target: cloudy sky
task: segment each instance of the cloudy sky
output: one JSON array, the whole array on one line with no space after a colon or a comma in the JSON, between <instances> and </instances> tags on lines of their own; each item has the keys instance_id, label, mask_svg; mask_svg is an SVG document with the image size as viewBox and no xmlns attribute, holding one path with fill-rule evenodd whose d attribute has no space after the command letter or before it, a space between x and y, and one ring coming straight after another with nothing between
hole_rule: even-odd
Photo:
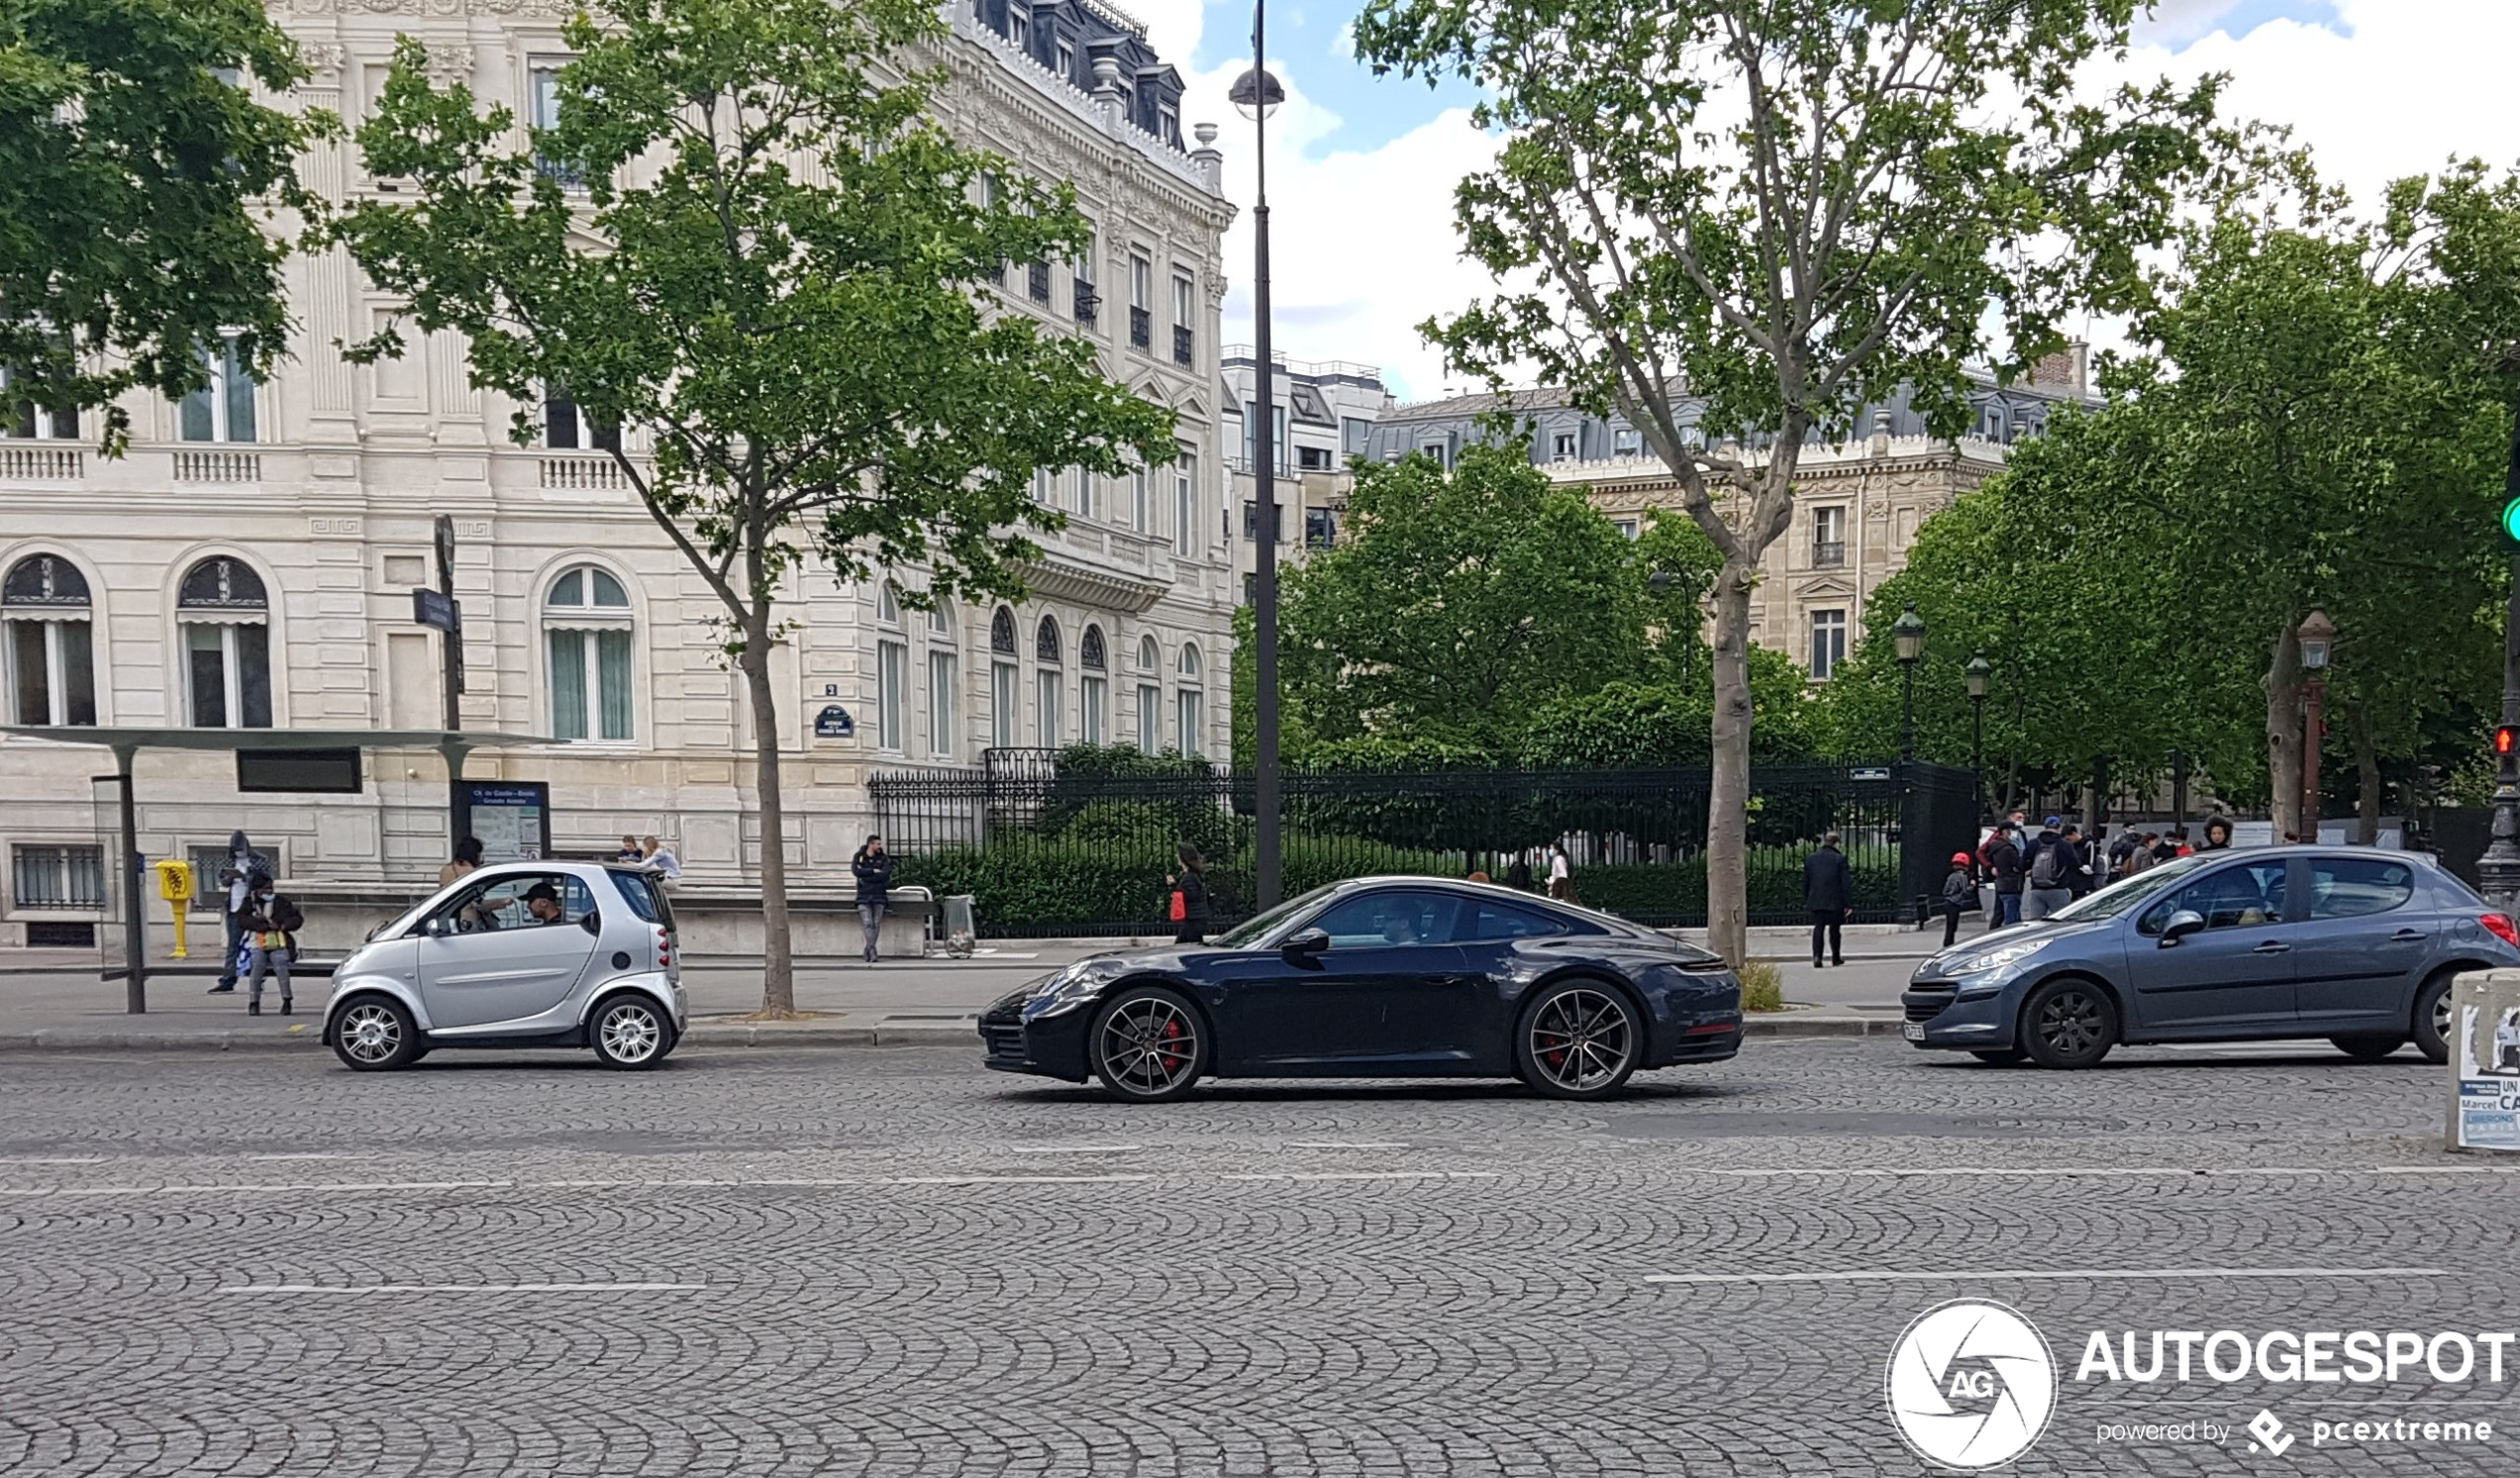
<instances>
[{"instance_id":1,"label":"cloudy sky","mask_svg":"<svg viewBox=\"0 0 2520 1478\"><path fill-rule=\"evenodd\" d=\"M1374 76L1353 59L1347 32L1360 0L1275 0L1269 12L1270 64L1290 89L1291 103L1269 126L1277 346L1293 358L1376 363L1405 400L1434 397L1449 381L1414 326L1487 290L1486 274L1460 260L1449 220L1453 183L1488 158L1489 143L1467 123L1467 91ZM2367 198L2387 178L2434 169L2453 155L2477 155L2498 166L2520 165L2520 110L2511 107L2510 60L2520 55L2520 0L2160 0L2138 34L2133 72L2187 78L2217 70L2232 75L2226 106L2232 114L2288 124L2313 148L2323 171ZM1247 208L1252 196L1251 132L1223 100L1231 80L1249 62L1249 0L1120 0L1191 82L1183 121L1221 124L1228 195ZM1227 341L1250 340L1248 210L1224 247L1233 285L1224 308Z\"/></svg>"}]
</instances>

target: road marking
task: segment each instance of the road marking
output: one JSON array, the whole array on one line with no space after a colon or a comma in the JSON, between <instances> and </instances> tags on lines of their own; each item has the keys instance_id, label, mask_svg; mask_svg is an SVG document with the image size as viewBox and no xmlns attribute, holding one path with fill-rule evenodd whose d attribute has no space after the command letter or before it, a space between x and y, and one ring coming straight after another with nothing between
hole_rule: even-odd
<instances>
[{"instance_id":1,"label":"road marking","mask_svg":"<svg viewBox=\"0 0 2520 1478\"><path fill-rule=\"evenodd\" d=\"M2172 1177L2230 1176L2332 1177L2359 1174L2404 1174L2520 1173L2520 1166L2290 1167L2063 1167L1803 1168L1689 1168L1679 1173L1731 1177L1898 1177L1967 1176L1990 1177L2165 1176Z\"/></svg>"},{"instance_id":2,"label":"road marking","mask_svg":"<svg viewBox=\"0 0 2520 1478\"><path fill-rule=\"evenodd\" d=\"M1385 1171L1293 1172L1231 1173L1219 1177L1229 1181L1352 1181L1498 1178L1501 1172L1423 1170L1389 1170Z\"/></svg>"},{"instance_id":3,"label":"road marking","mask_svg":"<svg viewBox=\"0 0 2520 1478\"><path fill-rule=\"evenodd\" d=\"M373 1155L314 1153L274 1154L252 1155L243 1158L250 1162L338 1161L371 1161L381 1157Z\"/></svg>"},{"instance_id":4,"label":"road marking","mask_svg":"<svg viewBox=\"0 0 2520 1478\"><path fill-rule=\"evenodd\" d=\"M1882 1282L1973 1282L1987 1280L2147 1280L2451 1277L2454 1271L2428 1268L2219 1268L2134 1270L2084 1269L1924 1271L1879 1270L1761 1274L1654 1275L1644 1278L1648 1284L1711 1285Z\"/></svg>"},{"instance_id":5,"label":"road marking","mask_svg":"<svg viewBox=\"0 0 2520 1478\"><path fill-rule=\"evenodd\" d=\"M44 1166L61 1165L81 1165L102 1163L108 1158L103 1156L87 1156L83 1157L18 1158L0 1160L0 1164Z\"/></svg>"},{"instance_id":6,"label":"road marking","mask_svg":"<svg viewBox=\"0 0 2520 1478\"><path fill-rule=\"evenodd\" d=\"M1411 1147L1406 1142L1289 1142L1285 1148L1300 1150L1354 1150L1387 1151L1405 1150Z\"/></svg>"},{"instance_id":7,"label":"road marking","mask_svg":"<svg viewBox=\"0 0 2520 1478\"><path fill-rule=\"evenodd\" d=\"M709 1286L696 1283L551 1283L547 1284L386 1284L362 1286L340 1286L282 1284L220 1287L216 1292L223 1294L294 1294L346 1295L393 1293L607 1293L685 1291L699 1291Z\"/></svg>"},{"instance_id":8,"label":"road marking","mask_svg":"<svg viewBox=\"0 0 2520 1478\"><path fill-rule=\"evenodd\" d=\"M41 1187L9 1187L0 1193L22 1195L99 1196L186 1193L280 1193L430 1190L514 1187L516 1182L508 1180L454 1180L446 1181L377 1182L183 1184Z\"/></svg>"},{"instance_id":9,"label":"road marking","mask_svg":"<svg viewBox=\"0 0 2520 1478\"><path fill-rule=\"evenodd\" d=\"M1008 1153L1034 1155L1077 1154L1082 1155L1114 1154L1139 1152L1143 1147L1133 1144L1115 1145L1042 1145L1006 1146Z\"/></svg>"}]
</instances>

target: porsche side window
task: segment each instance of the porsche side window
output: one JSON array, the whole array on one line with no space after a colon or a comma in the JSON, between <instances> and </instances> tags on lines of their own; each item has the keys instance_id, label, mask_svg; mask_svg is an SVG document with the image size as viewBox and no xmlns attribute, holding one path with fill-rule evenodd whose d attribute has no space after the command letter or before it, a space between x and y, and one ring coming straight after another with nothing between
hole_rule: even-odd
<instances>
[{"instance_id":1,"label":"porsche side window","mask_svg":"<svg viewBox=\"0 0 2520 1478\"><path fill-rule=\"evenodd\" d=\"M1450 942L1452 916L1459 908L1458 901L1445 895L1405 890L1373 892L1345 900L1326 911L1315 924L1328 935L1332 949L1356 949Z\"/></svg>"},{"instance_id":2,"label":"porsche side window","mask_svg":"<svg viewBox=\"0 0 2520 1478\"><path fill-rule=\"evenodd\" d=\"M1476 913L1470 928L1462 933L1462 939L1495 940L1549 936L1568 931L1562 923L1534 912L1483 901L1476 906Z\"/></svg>"}]
</instances>

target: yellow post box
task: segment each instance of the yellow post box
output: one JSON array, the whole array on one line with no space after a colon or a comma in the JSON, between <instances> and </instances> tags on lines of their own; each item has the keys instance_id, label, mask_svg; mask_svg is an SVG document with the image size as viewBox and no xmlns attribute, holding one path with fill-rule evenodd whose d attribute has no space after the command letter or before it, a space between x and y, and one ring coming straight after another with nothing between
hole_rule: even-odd
<instances>
[{"instance_id":1,"label":"yellow post box","mask_svg":"<svg viewBox=\"0 0 2520 1478\"><path fill-rule=\"evenodd\" d=\"M174 946L171 957L179 959L188 958L186 931L189 903L194 896L194 873L190 863L183 859L160 859L154 866L158 876L161 897L170 904L174 923Z\"/></svg>"}]
</instances>

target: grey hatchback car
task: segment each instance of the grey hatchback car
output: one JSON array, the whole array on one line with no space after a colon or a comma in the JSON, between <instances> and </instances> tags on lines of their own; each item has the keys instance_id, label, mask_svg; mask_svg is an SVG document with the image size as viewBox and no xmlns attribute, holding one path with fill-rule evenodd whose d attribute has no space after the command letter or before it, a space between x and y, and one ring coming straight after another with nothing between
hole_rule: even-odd
<instances>
[{"instance_id":1,"label":"grey hatchback car","mask_svg":"<svg viewBox=\"0 0 2520 1478\"><path fill-rule=\"evenodd\" d=\"M2102 889L2044 920L2006 927L1939 952L1918 968L1903 996L1906 1039L1923 1049L1967 1051L1993 1063L2029 1060L2051 1067L2090 1067L2122 1044L2325 1038L2355 1058L2378 1059L2414 1042L2432 1062L2445 1062L2449 981L2461 970L2520 965L2520 926L2425 855L2376 849L2292 846L2201 854L2164 864Z\"/></svg>"}]
</instances>

